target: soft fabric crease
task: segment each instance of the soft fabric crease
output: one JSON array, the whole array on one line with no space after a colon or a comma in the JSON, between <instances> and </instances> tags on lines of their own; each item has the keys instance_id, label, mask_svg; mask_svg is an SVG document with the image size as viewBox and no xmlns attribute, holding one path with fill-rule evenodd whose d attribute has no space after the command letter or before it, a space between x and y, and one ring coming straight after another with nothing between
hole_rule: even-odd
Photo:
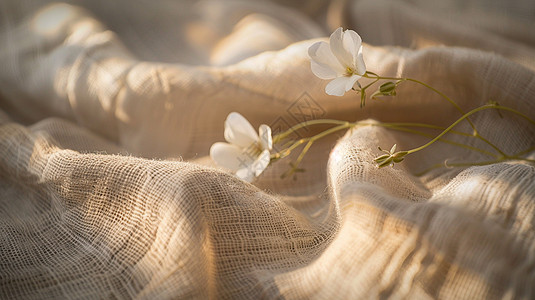
<instances>
[{"instance_id":1,"label":"soft fabric crease","mask_svg":"<svg viewBox=\"0 0 535 300\"><path fill-rule=\"evenodd\" d=\"M472 136L473 128L465 121L433 146L410 155L394 167L378 168L373 160L385 149L407 150L423 145L439 132L429 128L422 135L382 128L378 122L408 122L447 126L471 109L490 102L511 107L535 120L535 63L533 1L345 1L249 1L245 0L133 1L75 0L58 3L45 0L9 0L0 2L0 214L0 299L265 299L535 299L535 166L525 161L506 161L477 166L450 167L456 163L489 161L494 148ZM524 151L532 160L535 156L535 126L517 115L491 108L470 118L480 134L510 155ZM272 163L269 157L288 146L288 139L276 144L274 137L299 123L318 119L361 120L371 125L318 138L296 168L299 151ZM425 82L456 101L458 108L418 83L405 81L398 85L395 97L370 98L370 89L361 109L361 94L351 90L358 80L363 87L372 81L363 70L386 76L410 77ZM330 126L312 126L287 134L292 141L317 134ZM460 142L485 151L459 147Z\"/></svg>"}]
</instances>

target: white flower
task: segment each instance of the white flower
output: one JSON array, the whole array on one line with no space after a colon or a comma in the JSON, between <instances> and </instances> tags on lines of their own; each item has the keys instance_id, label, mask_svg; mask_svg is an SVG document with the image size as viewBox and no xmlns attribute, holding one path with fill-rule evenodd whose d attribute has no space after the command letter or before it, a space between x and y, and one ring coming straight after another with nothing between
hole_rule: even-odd
<instances>
[{"instance_id":1,"label":"white flower","mask_svg":"<svg viewBox=\"0 0 535 300\"><path fill-rule=\"evenodd\" d=\"M264 124L259 127L259 134L257 134L251 124L239 113L233 112L228 115L225 124L224 138L228 143L220 142L213 144L210 150L210 156L217 164L233 171L241 179L251 182L255 177L260 175L268 165L270 161L270 151L272 148L272 139L271 128Z\"/></svg>"},{"instance_id":2,"label":"white flower","mask_svg":"<svg viewBox=\"0 0 535 300\"><path fill-rule=\"evenodd\" d=\"M322 42L318 42L314 44L309 48L308 53L311 59L311 68L313 73L318 77L322 79L335 79L328 83L325 89L326 93L330 95L341 96L346 92L353 88L354 84L366 73L366 67L363 59L362 50L362 42L361 38L355 31L351 30L343 31L341 27L333 32L330 37L330 43Z\"/></svg>"}]
</instances>

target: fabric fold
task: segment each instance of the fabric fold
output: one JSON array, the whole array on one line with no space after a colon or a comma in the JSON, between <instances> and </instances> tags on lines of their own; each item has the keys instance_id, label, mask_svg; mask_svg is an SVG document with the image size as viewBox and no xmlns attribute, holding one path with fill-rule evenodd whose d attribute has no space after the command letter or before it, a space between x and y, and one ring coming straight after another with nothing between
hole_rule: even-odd
<instances>
[{"instance_id":1,"label":"fabric fold","mask_svg":"<svg viewBox=\"0 0 535 300\"><path fill-rule=\"evenodd\" d=\"M478 1L464 1L462 14L451 15L461 4L432 1L289 1L167 1L85 0L54 3L45 0L9 1L0 4L0 210L0 298L19 299L59 298L226 299L325 299L398 298L479 299L534 298L535 196L535 166L525 161L506 161L486 164L495 145L508 155L524 152L525 157L535 160L535 126L520 116L493 108L473 115L470 120L486 140L474 138L471 124L463 122L436 144L410 155L394 167L377 168L374 160L384 149L409 150L423 145L441 131L426 127L420 135L381 127L380 122L408 122L447 126L471 109L489 103L510 107L535 120L535 74L532 60L535 37L528 18L531 2L490 1L483 11ZM365 120L368 125L316 140L299 166L305 171L281 179L300 152L270 164L251 185L226 170L216 168L208 155L212 144L225 141L224 122L230 112L239 112L255 127L274 136L299 123L316 119ZM360 95L350 90L341 98L325 94L326 82L312 73L308 48L315 43L327 40L332 24L353 28L363 39L363 56L367 70L385 76L409 77L427 84L448 96L454 104L416 81L405 81L396 88L397 96L370 100L360 109ZM296 140L319 133L326 125L294 131L290 137ZM263 150L282 151L281 144L269 143ZM451 167L464 162L480 162L479 166ZM482 17L495 16L493 25ZM360 78L363 87L372 79ZM322 69L321 77L333 77Z\"/></svg>"}]
</instances>

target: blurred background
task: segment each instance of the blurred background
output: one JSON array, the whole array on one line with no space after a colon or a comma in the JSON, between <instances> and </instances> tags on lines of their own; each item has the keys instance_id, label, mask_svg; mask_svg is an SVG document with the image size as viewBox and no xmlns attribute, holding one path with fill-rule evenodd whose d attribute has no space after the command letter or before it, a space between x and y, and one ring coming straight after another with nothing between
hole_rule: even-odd
<instances>
[{"instance_id":1,"label":"blurred background","mask_svg":"<svg viewBox=\"0 0 535 300\"><path fill-rule=\"evenodd\" d=\"M85 8L107 28L116 33L129 50L141 60L198 65L227 65L268 50L279 50L297 41L318 37L326 36L339 26L356 30L367 43L377 46L389 45L416 48L438 45L469 47L500 53L522 62L533 57L526 57L526 52L535 48L535 1L505 0L452 0L444 1L410 0L312 0L308 1L258 0L251 1L243 0L118 0L114 1L96 0L76 0L59 2L38 0L4 0L0 4L2 38L0 52L4 55L11 41L8 31L23 19L35 18L35 30L52 30L52 24L70 16L56 4L66 3Z\"/></svg>"}]
</instances>

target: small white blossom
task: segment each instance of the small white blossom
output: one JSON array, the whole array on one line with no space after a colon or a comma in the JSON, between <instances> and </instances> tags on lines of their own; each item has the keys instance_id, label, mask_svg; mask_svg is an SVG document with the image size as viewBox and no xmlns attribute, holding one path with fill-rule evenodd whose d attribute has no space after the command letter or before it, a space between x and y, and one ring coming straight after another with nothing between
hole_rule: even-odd
<instances>
[{"instance_id":1,"label":"small white blossom","mask_svg":"<svg viewBox=\"0 0 535 300\"><path fill-rule=\"evenodd\" d=\"M210 157L219 165L235 172L238 177L246 181L251 182L255 177L260 175L268 165L270 161L270 151L272 148L272 137L271 128L264 124L259 127L259 134L257 134L251 124L239 113L233 112L228 115L225 124L224 138L228 143L220 142L213 144L210 150Z\"/></svg>"},{"instance_id":2,"label":"small white blossom","mask_svg":"<svg viewBox=\"0 0 535 300\"><path fill-rule=\"evenodd\" d=\"M341 96L346 92L353 88L355 84L366 72L366 67L363 59L362 50L362 42L361 38L355 31L351 30L343 31L341 26L331 34L329 43L323 42L318 42L314 44L309 48L308 53L311 59L311 68L313 73L318 77L322 79L334 79L328 83L325 90L328 95Z\"/></svg>"}]
</instances>

